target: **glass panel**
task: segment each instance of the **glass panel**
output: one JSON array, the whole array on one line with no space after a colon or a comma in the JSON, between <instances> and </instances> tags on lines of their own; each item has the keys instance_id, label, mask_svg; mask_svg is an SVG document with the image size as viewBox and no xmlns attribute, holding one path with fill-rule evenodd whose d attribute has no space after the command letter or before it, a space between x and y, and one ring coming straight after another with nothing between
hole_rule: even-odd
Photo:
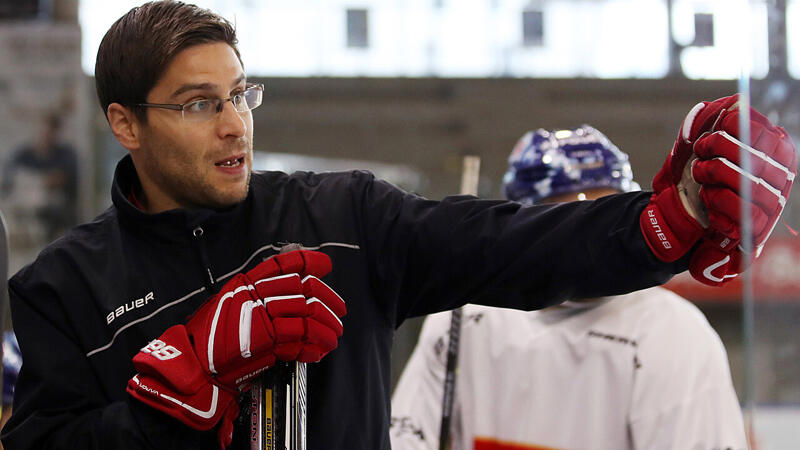
<instances>
[{"instance_id":1,"label":"glass panel","mask_svg":"<svg viewBox=\"0 0 800 450\"><path fill-rule=\"evenodd\" d=\"M788 68L790 73L794 79L800 79L800 1L796 0L790 0L787 5L786 18L787 41L786 39L788 58Z\"/></svg>"},{"instance_id":2,"label":"glass panel","mask_svg":"<svg viewBox=\"0 0 800 450\"><path fill-rule=\"evenodd\" d=\"M800 270L797 263L800 252L800 242L790 231L789 226L797 228L800 197L796 194L789 198L782 220L778 223L762 255L743 281L742 308L743 358L741 399L745 408L745 418L751 427L753 448L764 449L800 448L800 362ZM774 0L767 3L767 24L769 72L763 79L747 72L747 62L744 61L740 89L747 89L749 84L752 106L766 115L771 121L784 127L793 139L796 147L800 140L800 104L795 100L800 91L797 81L790 76L790 64L797 60L797 36L792 40L787 24L797 21L798 0ZM747 24L743 24L743 34L749 34L745 31Z\"/></svg>"}]
</instances>

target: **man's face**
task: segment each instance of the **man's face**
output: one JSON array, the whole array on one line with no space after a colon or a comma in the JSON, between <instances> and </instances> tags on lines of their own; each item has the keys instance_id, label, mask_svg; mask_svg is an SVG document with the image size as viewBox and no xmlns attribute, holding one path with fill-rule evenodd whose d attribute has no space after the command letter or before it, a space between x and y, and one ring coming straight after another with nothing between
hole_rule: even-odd
<instances>
[{"instance_id":1,"label":"man's face","mask_svg":"<svg viewBox=\"0 0 800 450\"><path fill-rule=\"evenodd\" d=\"M251 112L237 112L231 102L224 102L222 110L206 122L190 122L182 119L181 111L148 107L148 123L142 127L140 148L133 152L134 160L144 191L147 211L156 212L177 208L223 208L238 203L246 197L252 165L253 125ZM233 49L225 43L208 43L184 49L172 60L163 76L148 94L147 103L183 104L201 99L228 98L245 90L245 76L241 65Z\"/></svg>"}]
</instances>

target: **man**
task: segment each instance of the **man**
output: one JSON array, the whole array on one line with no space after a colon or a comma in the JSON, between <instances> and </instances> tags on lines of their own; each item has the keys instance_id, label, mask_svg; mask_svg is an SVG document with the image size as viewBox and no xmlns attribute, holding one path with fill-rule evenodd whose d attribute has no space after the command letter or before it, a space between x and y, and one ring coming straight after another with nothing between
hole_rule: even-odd
<instances>
[{"instance_id":1,"label":"man","mask_svg":"<svg viewBox=\"0 0 800 450\"><path fill-rule=\"evenodd\" d=\"M542 448L595 449L634 449L747 448L741 411L732 384L725 350L718 336L695 305L662 288L656 287L624 295L571 301L542 310L526 312L475 305L464 307L451 434L454 449L515 450ZM503 181L507 198L529 205L594 199L615 193L637 190L627 157L601 133L588 125L573 129L529 132L520 141L510 159L510 168ZM409 360L392 399L392 449L438 449L450 320L449 312L430 315L424 323L416 349Z\"/></svg>"},{"instance_id":2,"label":"man","mask_svg":"<svg viewBox=\"0 0 800 450\"><path fill-rule=\"evenodd\" d=\"M686 160L698 149L694 172L701 176L715 154L740 148L715 141L738 116L735 97L699 105L683 127L686 135L667 162L670 173L656 194L625 194L608 199L603 209L581 202L555 210L522 208L514 203L457 196L438 202L407 194L363 172L319 174L252 173L252 109L260 105L261 87L247 84L232 25L212 12L179 2L157 1L133 9L111 26L100 46L95 70L98 96L115 137L131 153L118 163L112 190L113 206L89 224L77 227L12 278L9 286L15 328L25 362L16 388L14 412L2 435L10 450L34 448L194 448L244 448L248 436L235 404L254 376L280 360L317 361L308 368L308 448L313 449L389 449L389 356L393 331L405 318L453 308L469 301L519 308L541 308L570 298L605 295L659 284L689 265L703 266L723 253L735 259L712 269L715 277L738 273L748 261L732 246L691 249L718 231L715 220L706 229L685 210L700 207L696 187L689 189L683 207L677 189ZM769 123L754 122L770 141L766 153L794 171L794 153L784 132ZM738 185L729 179L704 186L710 193L737 195ZM775 202L758 206L771 225L780 213ZM557 223L569 223L544 239L529 239ZM792 184L769 173L783 198ZM733 214L732 206L710 204L709 214ZM289 244L300 244L304 251L275 255ZM662 227L656 234L649 217Z\"/></svg>"},{"instance_id":3,"label":"man","mask_svg":"<svg viewBox=\"0 0 800 450\"><path fill-rule=\"evenodd\" d=\"M45 242L36 242L39 249L59 236L77 222L77 156L73 147L61 141L62 118L51 112L43 118L41 132L34 142L22 146L15 151L2 171L2 192L10 207L19 216L20 225L35 229L40 228ZM34 232L29 228L28 233Z\"/></svg>"}]
</instances>

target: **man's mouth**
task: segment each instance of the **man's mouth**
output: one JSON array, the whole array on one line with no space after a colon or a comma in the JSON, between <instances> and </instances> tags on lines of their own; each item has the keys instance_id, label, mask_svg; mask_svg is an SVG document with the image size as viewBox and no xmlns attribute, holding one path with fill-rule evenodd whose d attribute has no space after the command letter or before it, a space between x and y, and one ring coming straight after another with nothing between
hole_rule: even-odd
<instances>
[{"instance_id":1,"label":"man's mouth","mask_svg":"<svg viewBox=\"0 0 800 450\"><path fill-rule=\"evenodd\" d=\"M221 167L231 167L229 168L237 167L244 163L244 157L239 157L237 158L233 158L215 163L216 166Z\"/></svg>"}]
</instances>

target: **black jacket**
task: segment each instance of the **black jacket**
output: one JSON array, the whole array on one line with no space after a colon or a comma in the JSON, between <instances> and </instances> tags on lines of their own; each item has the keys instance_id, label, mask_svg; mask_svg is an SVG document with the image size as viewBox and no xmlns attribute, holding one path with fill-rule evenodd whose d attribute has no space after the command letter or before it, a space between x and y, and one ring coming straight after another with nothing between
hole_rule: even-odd
<instances>
[{"instance_id":1,"label":"black jacket","mask_svg":"<svg viewBox=\"0 0 800 450\"><path fill-rule=\"evenodd\" d=\"M13 417L3 431L5 449L216 449L215 431L200 433L128 397L124 387L135 371L130 359L140 348L173 324L181 323L234 274L249 269L288 242L324 252L332 258L333 271L323 279L346 300L348 311L338 349L308 368L308 447L312 449L389 449L390 351L394 329L407 317L445 310L470 302L525 309L541 308L566 299L615 294L662 283L686 264L663 265L652 256L639 231L638 217L650 194L633 193L556 206L523 207L513 202L479 200L469 196L450 197L439 202L408 194L364 172L313 174L253 173L247 200L226 211L174 210L152 215L141 212L125 198L138 182L130 156L118 164L112 193L113 205L92 222L76 228L44 250L35 261L10 279L12 315L24 362L16 390Z\"/></svg>"}]
</instances>

